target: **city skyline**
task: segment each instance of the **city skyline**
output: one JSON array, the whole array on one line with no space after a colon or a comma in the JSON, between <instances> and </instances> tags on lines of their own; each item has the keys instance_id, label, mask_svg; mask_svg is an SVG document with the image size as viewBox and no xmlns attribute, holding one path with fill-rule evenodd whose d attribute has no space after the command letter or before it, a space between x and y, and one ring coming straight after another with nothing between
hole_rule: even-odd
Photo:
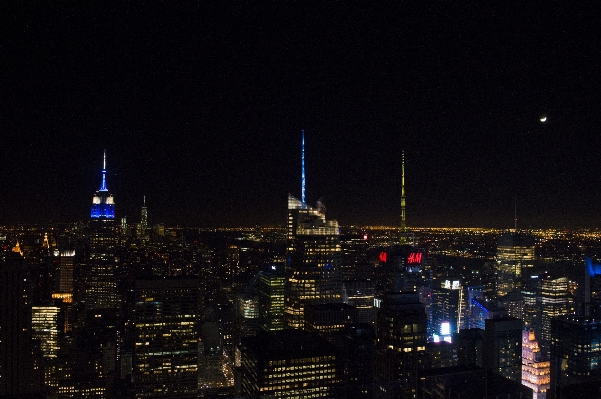
<instances>
[{"instance_id":1,"label":"city skyline","mask_svg":"<svg viewBox=\"0 0 601 399\"><path fill-rule=\"evenodd\" d=\"M600 10L594 7L567 10L556 4L541 10L534 5L458 6L357 5L325 4L154 5L139 11L134 5L109 4L75 5L15 6L9 30L6 113L2 120L6 134L0 152L6 165L0 181L0 224L86 220L90 196L97 190L102 150L107 150L107 181L116 201L115 215L138 223L145 195L149 222L199 226L285 225L287 195L301 196L301 130L305 131L306 198L311 206L323 197L330 218L345 224L401 226L401 154L404 149L407 227L443 226L513 228L516 206L519 228L597 227L601 209L595 200L601 194L596 163L599 92L597 40L592 33Z\"/></svg>"}]
</instances>

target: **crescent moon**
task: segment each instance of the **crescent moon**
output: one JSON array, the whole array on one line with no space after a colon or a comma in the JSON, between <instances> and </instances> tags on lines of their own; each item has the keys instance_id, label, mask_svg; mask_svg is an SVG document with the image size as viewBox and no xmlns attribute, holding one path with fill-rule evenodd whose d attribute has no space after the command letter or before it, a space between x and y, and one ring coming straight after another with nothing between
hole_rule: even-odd
<instances>
[{"instance_id":1,"label":"crescent moon","mask_svg":"<svg viewBox=\"0 0 601 399\"><path fill-rule=\"evenodd\" d=\"M541 123L542 122L546 122L547 118L548 117L544 116L540 118Z\"/></svg>"}]
</instances>

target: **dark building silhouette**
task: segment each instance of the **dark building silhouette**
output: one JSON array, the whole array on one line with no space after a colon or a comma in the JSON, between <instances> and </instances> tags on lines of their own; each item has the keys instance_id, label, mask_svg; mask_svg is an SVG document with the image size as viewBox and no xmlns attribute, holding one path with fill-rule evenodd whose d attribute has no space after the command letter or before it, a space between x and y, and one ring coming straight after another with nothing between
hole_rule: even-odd
<instances>
[{"instance_id":1,"label":"dark building silhouette","mask_svg":"<svg viewBox=\"0 0 601 399\"><path fill-rule=\"evenodd\" d=\"M41 386L41 381L34 372L33 345L31 327L31 310L27 267L22 257L17 253L6 253L6 259L0 262L0 395L19 395L38 391Z\"/></svg>"},{"instance_id":2,"label":"dark building silhouette","mask_svg":"<svg viewBox=\"0 0 601 399\"><path fill-rule=\"evenodd\" d=\"M375 371L376 397L395 398L413 398L416 394L417 390L418 370L426 366L427 319L424 305L420 303L418 293L387 293L384 298L377 314L377 335Z\"/></svg>"},{"instance_id":3,"label":"dark building silhouette","mask_svg":"<svg viewBox=\"0 0 601 399\"><path fill-rule=\"evenodd\" d=\"M483 354L482 361L485 369L518 383L521 383L522 359L522 336L523 324L522 320L510 317L505 318L487 319L485 322L485 329L483 339Z\"/></svg>"},{"instance_id":4,"label":"dark building silhouette","mask_svg":"<svg viewBox=\"0 0 601 399\"><path fill-rule=\"evenodd\" d=\"M551 394L556 398L570 397L571 386L592 384L598 394L599 381L601 381L601 320L590 318L585 316L565 315L551 319L551 348L550 352L551 368Z\"/></svg>"}]
</instances>

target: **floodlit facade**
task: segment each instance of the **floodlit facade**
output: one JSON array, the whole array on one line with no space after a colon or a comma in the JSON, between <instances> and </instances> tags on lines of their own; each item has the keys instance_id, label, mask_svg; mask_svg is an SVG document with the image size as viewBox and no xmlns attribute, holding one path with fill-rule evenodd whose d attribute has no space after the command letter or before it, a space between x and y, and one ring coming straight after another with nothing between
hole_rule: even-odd
<instances>
[{"instance_id":1,"label":"floodlit facade","mask_svg":"<svg viewBox=\"0 0 601 399\"><path fill-rule=\"evenodd\" d=\"M285 298L285 315L288 328L304 328L304 309L306 303L329 303L342 301L342 272L340 266L341 251L339 226L335 220L326 220L325 215L321 209L314 209L289 194L288 202L287 243L288 261L286 273Z\"/></svg>"},{"instance_id":2,"label":"floodlit facade","mask_svg":"<svg viewBox=\"0 0 601 399\"><path fill-rule=\"evenodd\" d=\"M533 392L533 399L546 399L547 392L550 388L550 361L541 361L541 356L540 349L533 330L522 330L522 385L529 387Z\"/></svg>"}]
</instances>

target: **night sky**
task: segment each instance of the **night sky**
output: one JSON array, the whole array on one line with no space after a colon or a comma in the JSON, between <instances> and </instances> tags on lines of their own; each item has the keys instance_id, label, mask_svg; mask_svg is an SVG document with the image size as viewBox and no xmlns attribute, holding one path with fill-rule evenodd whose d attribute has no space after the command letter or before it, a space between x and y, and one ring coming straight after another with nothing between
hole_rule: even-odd
<instances>
[{"instance_id":1,"label":"night sky","mask_svg":"<svg viewBox=\"0 0 601 399\"><path fill-rule=\"evenodd\" d=\"M87 220L93 193L99 188L103 149L107 149L108 187L115 197L117 217L139 222L142 197L146 195L150 222L195 226L285 225L288 192L300 198L301 130L306 132L307 201L312 204L322 197L329 216L341 224L398 225L400 212L401 150L406 152L407 225L412 226L512 227L516 202L519 227L601 227L600 103L601 99L600 8L569 7L568 3L488 2L484 5L444 2L419 7L405 2L224 1L168 2L67 1L30 4L15 1L1 7L0 132L0 224Z\"/></svg>"}]
</instances>

